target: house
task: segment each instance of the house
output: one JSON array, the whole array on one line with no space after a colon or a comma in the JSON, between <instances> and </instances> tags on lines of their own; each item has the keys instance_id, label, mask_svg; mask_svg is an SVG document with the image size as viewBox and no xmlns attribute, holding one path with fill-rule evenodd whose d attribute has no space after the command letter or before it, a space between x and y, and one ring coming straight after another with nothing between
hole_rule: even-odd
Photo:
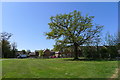
<instances>
[{"instance_id":1,"label":"house","mask_svg":"<svg viewBox=\"0 0 120 80\"><path fill-rule=\"evenodd\" d=\"M18 51L16 52L17 56L24 53L22 52L24 51Z\"/></svg>"},{"instance_id":2,"label":"house","mask_svg":"<svg viewBox=\"0 0 120 80\"><path fill-rule=\"evenodd\" d=\"M48 49L47 49L43 51L44 55L43 54L43 58L50 58L51 55L52 57L51 51Z\"/></svg>"},{"instance_id":3,"label":"house","mask_svg":"<svg viewBox=\"0 0 120 80\"><path fill-rule=\"evenodd\" d=\"M34 52L30 52L32 53L29 53L29 58L33 58L37 56L36 55Z\"/></svg>"},{"instance_id":4,"label":"house","mask_svg":"<svg viewBox=\"0 0 120 80\"><path fill-rule=\"evenodd\" d=\"M30 52L28 56L30 57L28 58L38 58L39 56L39 52L32 52L31 53Z\"/></svg>"},{"instance_id":5,"label":"house","mask_svg":"<svg viewBox=\"0 0 120 80\"><path fill-rule=\"evenodd\" d=\"M43 51L44 53L43 57L46 58L60 58L61 57L61 53L59 51L57 52L51 51L48 49L47 49Z\"/></svg>"},{"instance_id":6,"label":"house","mask_svg":"<svg viewBox=\"0 0 120 80\"><path fill-rule=\"evenodd\" d=\"M56 58L60 58L61 57L61 53L58 51L59 52L55 52L55 54Z\"/></svg>"}]
</instances>

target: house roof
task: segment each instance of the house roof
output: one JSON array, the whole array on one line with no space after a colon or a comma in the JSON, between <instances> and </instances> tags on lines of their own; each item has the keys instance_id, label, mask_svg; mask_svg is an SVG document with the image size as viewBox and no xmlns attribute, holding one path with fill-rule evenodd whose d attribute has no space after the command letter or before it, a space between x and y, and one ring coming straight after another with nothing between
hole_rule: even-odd
<instances>
[{"instance_id":1,"label":"house roof","mask_svg":"<svg viewBox=\"0 0 120 80\"><path fill-rule=\"evenodd\" d=\"M30 53L28 54L30 55L37 55L33 52L32 52Z\"/></svg>"},{"instance_id":2,"label":"house roof","mask_svg":"<svg viewBox=\"0 0 120 80\"><path fill-rule=\"evenodd\" d=\"M44 50L43 52L49 51L52 52L48 49Z\"/></svg>"}]
</instances>

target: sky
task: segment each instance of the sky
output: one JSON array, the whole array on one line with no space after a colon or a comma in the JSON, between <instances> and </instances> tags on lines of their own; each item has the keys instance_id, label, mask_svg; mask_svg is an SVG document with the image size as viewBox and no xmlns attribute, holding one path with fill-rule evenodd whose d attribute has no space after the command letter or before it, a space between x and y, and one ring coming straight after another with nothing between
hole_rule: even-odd
<instances>
[{"instance_id":1,"label":"sky","mask_svg":"<svg viewBox=\"0 0 120 80\"><path fill-rule=\"evenodd\" d=\"M104 28L102 32L103 36L108 32L112 34L113 34L117 33L118 29L118 3L116 2L3 2L2 5L2 31L5 32L12 33L13 35L10 40L12 42L16 42L18 50L23 50L23 49L27 50L30 49L31 51L43 49L49 48L47 49L52 49L55 42L54 40L50 40L46 39L45 32L49 32L50 31L48 23L50 22L50 18L51 16L55 16L57 14L62 14L71 12L75 10L79 11L81 12L83 16L87 14L90 16L95 16L94 20L93 22L97 24L104 25Z\"/></svg>"}]
</instances>

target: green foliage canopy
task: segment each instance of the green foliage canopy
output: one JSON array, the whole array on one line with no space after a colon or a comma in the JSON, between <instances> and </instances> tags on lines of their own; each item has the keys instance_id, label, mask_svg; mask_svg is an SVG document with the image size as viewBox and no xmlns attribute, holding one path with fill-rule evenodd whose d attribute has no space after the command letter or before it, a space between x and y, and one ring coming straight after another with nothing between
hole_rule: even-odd
<instances>
[{"instance_id":1,"label":"green foliage canopy","mask_svg":"<svg viewBox=\"0 0 120 80\"><path fill-rule=\"evenodd\" d=\"M50 18L51 22L47 24L50 26L51 31L45 34L49 37L46 38L51 39L57 39L57 41L66 43L75 43L75 42L80 45L84 43L88 40L93 38L95 35L96 34L101 31L101 30L103 26L95 26L95 28L92 22L92 18L93 20L94 16L90 16L86 15L85 18L83 15L82 17L80 12L75 10L75 11L68 14L62 14L55 16L53 16ZM63 40L60 40L61 39Z\"/></svg>"}]
</instances>

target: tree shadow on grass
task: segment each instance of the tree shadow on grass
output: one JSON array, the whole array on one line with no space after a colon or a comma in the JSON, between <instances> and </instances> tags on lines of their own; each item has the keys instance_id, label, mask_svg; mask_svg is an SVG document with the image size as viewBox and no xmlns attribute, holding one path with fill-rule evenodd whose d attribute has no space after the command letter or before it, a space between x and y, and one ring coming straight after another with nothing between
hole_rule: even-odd
<instances>
[{"instance_id":1,"label":"tree shadow on grass","mask_svg":"<svg viewBox=\"0 0 120 80\"><path fill-rule=\"evenodd\" d=\"M108 59L76 59L78 60L70 59L64 59L64 61L120 61L120 60Z\"/></svg>"}]
</instances>

